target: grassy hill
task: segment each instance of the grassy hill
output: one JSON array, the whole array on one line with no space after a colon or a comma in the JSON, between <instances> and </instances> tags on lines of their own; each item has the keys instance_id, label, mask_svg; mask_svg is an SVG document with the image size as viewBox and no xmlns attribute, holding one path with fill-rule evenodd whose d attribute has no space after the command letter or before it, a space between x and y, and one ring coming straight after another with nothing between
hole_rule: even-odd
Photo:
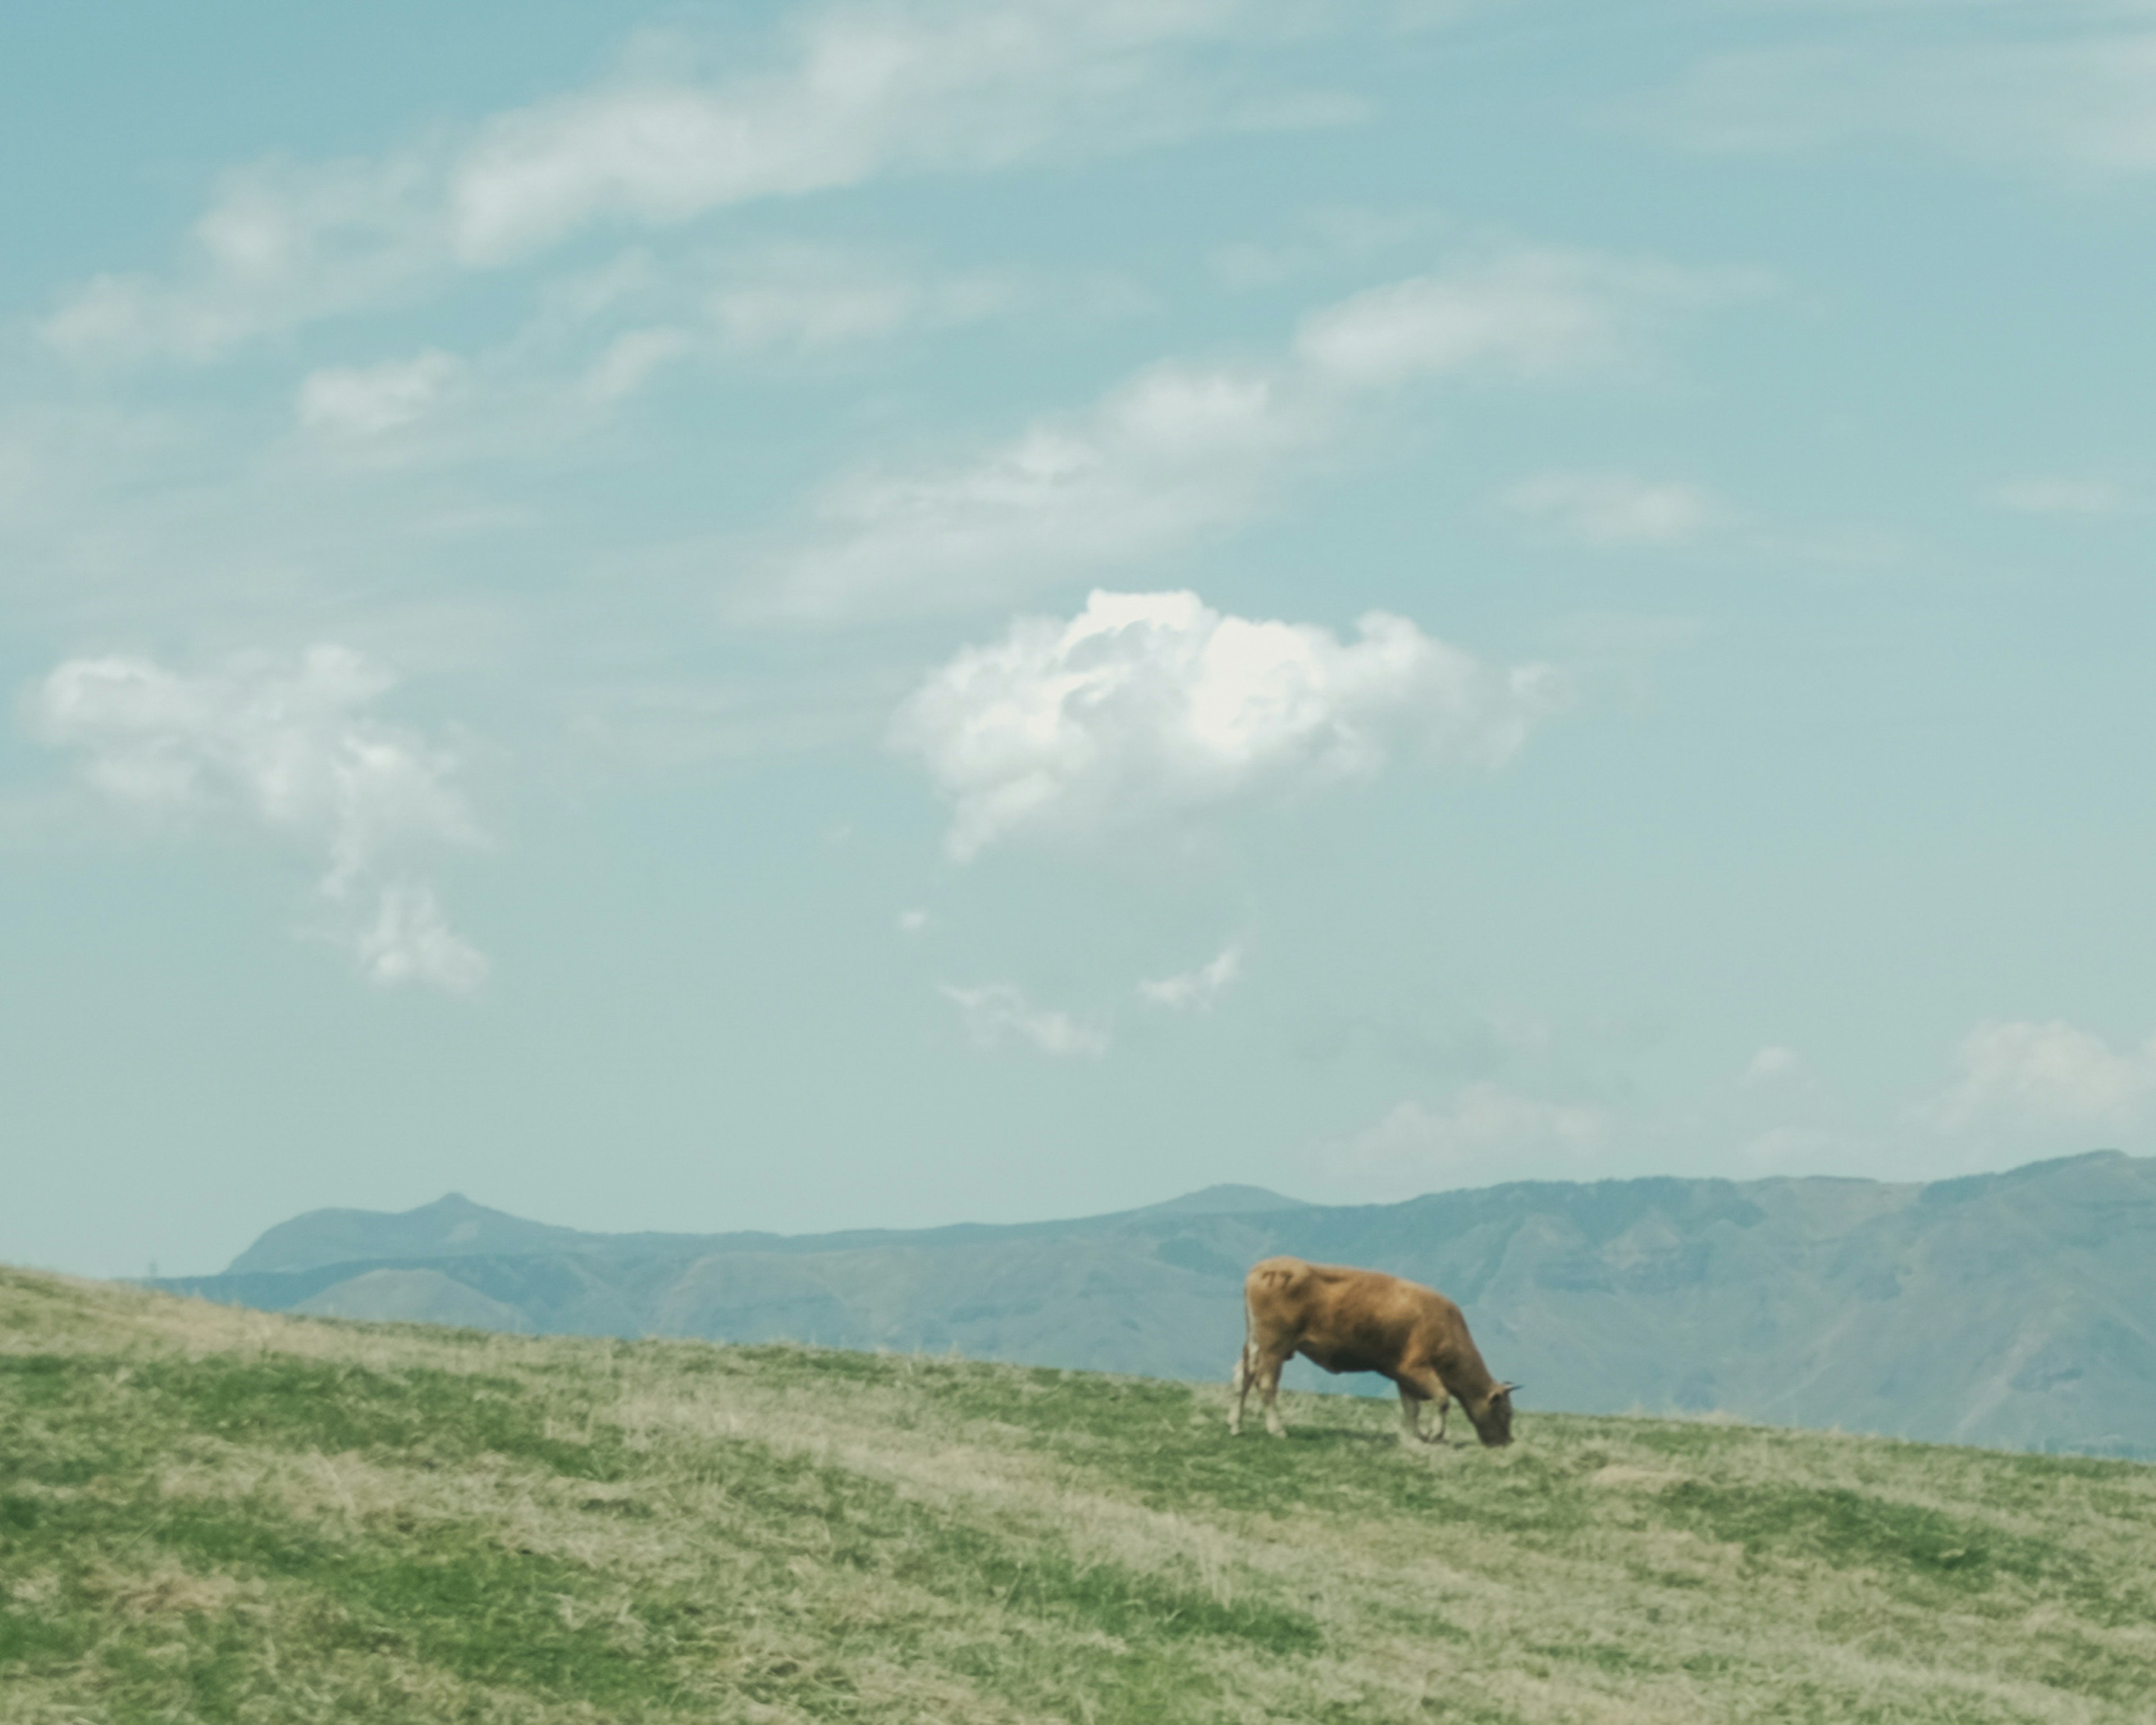
<instances>
[{"instance_id":1,"label":"grassy hill","mask_svg":"<svg viewBox=\"0 0 2156 1725\"><path fill-rule=\"evenodd\" d=\"M909 1356L396 1328L315 1322L0 1270L0 1721L2147 1721L2156 1654L2156 1468L1705 1423L1522 1414L1515 1448L1400 1449L1389 1408L1338 1398L1293 1399L1290 1440L1225 1437L1223 1389Z\"/></svg>"},{"instance_id":2,"label":"grassy hill","mask_svg":"<svg viewBox=\"0 0 2156 1725\"><path fill-rule=\"evenodd\" d=\"M1241 1279L1249 1264L1275 1251L1383 1269L1441 1288L1466 1306L1492 1365L1573 1412L1730 1410L1752 1419L1937 1440L2156 1459L2156 1160L2110 1151L1922 1186L1851 1179L1656 1179L1514 1184L1373 1206L1311 1206L1248 1188L1218 1189L1149 1209L1060 1222L801 1237L584 1234L529 1223L455 1197L399 1215L324 1210L273 1227L223 1275L164 1286L267 1308L349 1318L439 1322L536 1333L656 1335L742 1342L791 1340L1186 1378L1223 1374L1241 1335Z\"/></svg>"}]
</instances>

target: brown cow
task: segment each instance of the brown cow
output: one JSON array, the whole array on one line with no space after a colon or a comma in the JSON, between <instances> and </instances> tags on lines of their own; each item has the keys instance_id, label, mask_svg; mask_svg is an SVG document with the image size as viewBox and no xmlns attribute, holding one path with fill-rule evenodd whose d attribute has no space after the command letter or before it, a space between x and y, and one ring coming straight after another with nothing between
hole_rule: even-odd
<instances>
[{"instance_id":1,"label":"brown cow","mask_svg":"<svg viewBox=\"0 0 2156 1725\"><path fill-rule=\"evenodd\" d=\"M1378 1372L1398 1385L1402 1405L1404 1443L1442 1441L1450 1396L1457 1396L1486 1446L1512 1442L1512 1392L1519 1386L1497 1382L1487 1369L1456 1304L1435 1290L1381 1272L1311 1263L1280 1255L1257 1263L1245 1278L1246 1341L1233 1375L1235 1404L1229 1418L1230 1435L1239 1435L1246 1398L1254 1385L1260 1389L1267 1430L1276 1437L1286 1434L1276 1404L1281 1373L1288 1358L1299 1353L1330 1373ZM1425 1435L1419 1428L1420 1406L1436 1402L1440 1417L1437 1433Z\"/></svg>"}]
</instances>

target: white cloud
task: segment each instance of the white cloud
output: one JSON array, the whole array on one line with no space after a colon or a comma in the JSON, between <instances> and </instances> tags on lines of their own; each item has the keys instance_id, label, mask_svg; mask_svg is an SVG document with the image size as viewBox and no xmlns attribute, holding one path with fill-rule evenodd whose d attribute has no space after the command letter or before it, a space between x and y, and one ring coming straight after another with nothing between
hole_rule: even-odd
<instances>
[{"instance_id":1,"label":"white cloud","mask_svg":"<svg viewBox=\"0 0 2156 1725\"><path fill-rule=\"evenodd\" d=\"M1564 472L1537 475L1509 488L1499 500L1508 511L1580 542L1603 548L1671 546L1694 537L1712 524L1717 511L1711 497L1697 489L1681 483L1647 481L1614 473Z\"/></svg>"},{"instance_id":2,"label":"white cloud","mask_svg":"<svg viewBox=\"0 0 2156 1725\"><path fill-rule=\"evenodd\" d=\"M1306 319L1286 354L1269 363L1153 366L1118 386L1083 413L1039 420L1014 439L970 459L921 473L860 473L829 490L807 543L780 562L774 590L752 603L779 614L822 620L878 611L1004 603L1013 593L1085 572L1132 567L1259 512L1276 501L1283 484L1377 412L1394 386L1478 372L1547 378L1620 357L1654 310L1725 290L1715 278L1594 254L1534 252L1366 291Z\"/></svg>"},{"instance_id":3,"label":"white cloud","mask_svg":"<svg viewBox=\"0 0 2156 1725\"><path fill-rule=\"evenodd\" d=\"M1388 1198L1519 1179L1592 1178L1594 1160L1609 1138L1611 1123L1604 1111L1584 1105L1552 1102L1517 1094L1491 1082L1470 1084L1441 1108L1404 1101L1363 1133L1331 1147L1323 1158L1332 1174L1362 1190Z\"/></svg>"},{"instance_id":4,"label":"white cloud","mask_svg":"<svg viewBox=\"0 0 2156 1725\"><path fill-rule=\"evenodd\" d=\"M2053 475L2025 477L2001 485L1994 495L1999 505L2018 512L2043 515L2092 516L2119 513L2128 503L2121 488L2106 480Z\"/></svg>"},{"instance_id":5,"label":"white cloud","mask_svg":"<svg viewBox=\"0 0 2156 1725\"><path fill-rule=\"evenodd\" d=\"M925 932L931 922L930 913L924 908L914 907L901 911L896 920L896 926L901 933L909 936L915 936Z\"/></svg>"},{"instance_id":6,"label":"white cloud","mask_svg":"<svg viewBox=\"0 0 2156 1725\"><path fill-rule=\"evenodd\" d=\"M382 668L343 648L321 645L288 665L259 660L213 675L187 677L141 658L118 656L67 660L32 688L25 702L33 730L48 745L81 751L89 782L112 801L147 810L236 810L321 860L318 891L365 974L379 982L423 981L459 992L475 988L485 974L485 959L447 926L431 888L412 873L414 860L437 846L478 843L478 828L454 781L457 762L451 753L368 713L394 680Z\"/></svg>"},{"instance_id":7,"label":"white cloud","mask_svg":"<svg viewBox=\"0 0 2156 1725\"><path fill-rule=\"evenodd\" d=\"M678 326L661 325L627 330L613 338L588 369L583 383L587 397L597 402L613 402L634 393L665 366L696 351L699 345L696 335Z\"/></svg>"},{"instance_id":8,"label":"white cloud","mask_svg":"<svg viewBox=\"0 0 2156 1725\"><path fill-rule=\"evenodd\" d=\"M1713 56L1695 68L1670 100L1667 117L1681 140L1702 150L1794 152L1891 139L1986 164L2111 175L2156 172L2156 31L2129 23L2116 8L2066 1L2032 28L1994 31L1992 8L1939 8L1929 31L1865 33L1842 29L1836 41L1804 41Z\"/></svg>"},{"instance_id":9,"label":"white cloud","mask_svg":"<svg viewBox=\"0 0 2156 1725\"><path fill-rule=\"evenodd\" d=\"M538 105L494 120L450 172L448 200L459 254L487 262L552 244L593 219L614 216L660 225L745 201L854 186L888 173L993 170L1046 153L1099 151L1214 127L1276 122L1297 111L1225 88L1183 63L1184 49L1244 36L1266 8L1229 0L1047 0L1020 8L957 3L844 8L794 22L784 64L710 87L650 74Z\"/></svg>"},{"instance_id":10,"label":"white cloud","mask_svg":"<svg viewBox=\"0 0 2156 1725\"><path fill-rule=\"evenodd\" d=\"M1014 281L988 273L938 274L910 269L896 260L823 247L790 246L771 249L730 261L720 272L706 303L706 314L727 351L814 352L888 337L903 329L955 326L1009 310L1018 293Z\"/></svg>"},{"instance_id":11,"label":"white cloud","mask_svg":"<svg viewBox=\"0 0 2156 1725\"><path fill-rule=\"evenodd\" d=\"M1989 1129L2105 1129L2130 1124L2156 1099L2156 1044L2118 1050L2099 1036L2061 1020L1987 1022L1967 1035L1958 1051L1958 1077L1950 1087L1917 1110L1919 1117L1939 1132L1958 1135Z\"/></svg>"},{"instance_id":12,"label":"white cloud","mask_svg":"<svg viewBox=\"0 0 2156 1725\"><path fill-rule=\"evenodd\" d=\"M769 606L778 613L819 619L880 609L963 606L998 601L1013 588L1040 584L1073 571L1142 561L1202 531L1244 517L1260 503L1264 480L1289 449L1309 443L1314 429L1298 405L1283 402L1276 382L1265 376L1163 366L1141 376L1075 421L1039 423L1014 442L952 470L921 475L860 475L826 495L820 540L788 562Z\"/></svg>"},{"instance_id":13,"label":"white cloud","mask_svg":"<svg viewBox=\"0 0 2156 1725\"><path fill-rule=\"evenodd\" d=\"M408 360L387 362L370 367L326 367L307 374L298 392L296 410L300 423L310 429L361 438L373 437L410 425L429 416L453 395L467 370L463 362L439 350L429 350Z\"/></svg>"},{"instance_id":14,"label":"white cloud","mask_svg":"<svg viewBox=\"0 0 2156 1725\"><path fill-rule=\"evenodd\" d=\"M187 263L172 277L101 275L68 295L41 326L45 341L63 353L82 360L210 359L249 341L323 318L377 308L410 295L442 260L442 236L433 203L434 172L426 162L408 154L380 161L302 167L272 162L225 175L213 203L192 229Z\"/></svg>"},{"instance_id":15,"label":"white cloud","mask_svg":"<svg viewBox=\"0 0 2156 1725\"><path fill-rule=\"evenodd\" d=\"M1296 357L1317 374L1348 388L1382 388L1483 367L1529 377L1557 375L1618 357L1630 343L1641 312L1667 302L1696 298L1707 280L1666 265L1578 251L1524 250L1460 272L1420 276L1363 291L1306 320L1295 341Z\"/></svg>"},{"instance_id":16,"label":"white cloud","mask_svg":"<svg viewBox=\"0 0 2156 1725\"><path fill-rule=\"evenodd\" d=\"M1243 967L1240 945L1231 943L1209 963L1194 970L1158 979L1140 981L1137 989L1141 998L1154 1004L1174 1010L1209 1011L1226 989L1240 978Z\"/></svg>"},{"instance_id":17,"label":"white cloud","mask_svg":"<svg viewBox=\"0 0 2156 1725\"><path fill-rule=\"evenodd\" d=\"M485 981L490 966L483 955L450 927L432 888L423 882L400 880L390 882L379 892L372 920L354 932L351 943L363 974L379 984L393 985L409 981L425 982L455 993L472 993Z\"/></svg>"},{"instance_id":18,"label":"white cloud","mask_svg":"<svg viewBox=\"0 0 2156 1725\"><path fill-rule=\"evenodd\" d=\"M1779 1084L1802 1076L1806 1071L1804 1062L1794 1050L1781 1045L1767 1045L1758 1050L1748 1061L1743 1076L1743 1085L1753 1086Z\"/></svg>"},{"instance_id":19,"label":"white cloud","mask_svg":"<svg viewBox=\"0 0 2156 1725\"><path fill-rule=\"evenodd\" d=\"M1364 262L1376 255L1416 242L1425 242L1446 223L1433 211L1423 208L1334 205L1301 211L1291 221L1286 236L1271 242L1239 242L1218 249L1209 259L1214 276L1229 289L1244 290L1268 286L1296 275Z\"/></svg>"},{"instance_id":20,"label":"white cloud","mask_svg":"<svg viewBox=\"0 0 2156 1725\"><path fill-rule=\"evenodd\" d=\"M814 360L908 334L950 329L1014 312L1032 295L1015 276L994 273L936 271L875 251L791 243L719 254L686 265L661 269L645 258L598 274L588 292L557 295L542 326L625 322L587 370L582 388L589 400L613 401L630 393L667 366L685 361Z\"/></svg>"},{"instance_id":21,"label":"white cloud","mask_svg":"<svg viewBox=\"0 0 2156 1725\"><path fill-rule=\"evenodd\" d=\"M1075 619L1021 619L1001 641L963 650L916 691L893 721L893 745L919 757L955 809L946 848L961 861L1010 836L1033 832L1085 834L1119 824L1210 807L1255 792L1370 775L1397 750L1488 766L1502 764L1558 702L1558 679L1546 666L1491 667L1393 614L1369 612L1347 643L1321 625L1247 619L1213 610L1192 593L1095 593Z\"/></svg>"},{"instance_id":22,"label":"white cloud","mask_svg":"<svg viewBox=\"0 0 2156 1725\"><path fill-rule=\"evenodd\" d=\"M429 293L461 270L495 268L532 256L598 223L667 228L733 205L844 188L895 174L994 172L1038 158L1101 154L1213 130L1343 118L1340 104L1273 96L1239 84L1232 48L1265 39L1276 7L1263 0L1043 0L1019 8L978 0L923 0L923 3L844 6L793 17L764 66L711 80L696 76L696 50L680 39L650 37L634 44L620 72L596 86L497 115L470 131L446 132L372 162L258 165L229 174L192 231L184 262L168 275L102 275L69 295L44 326L54 347L82 357L213 357L253 338Z\"/></svg>"},{"instance_id":23,"label":"white cloud","mask_svg":"<svg viewBox=\"0 0 2156 1725\"><path fill-rule=\"evenodd\" d=\"M1018 987L1004 983L985 983L973 988L942 985L940 991L960 1009L968 1034L978 1047L990 1050L1017 1040L1049 1056L1059 1058L1098 1058L1107 1053L1111 1039L1106 1029L1078 1019L1062 1011L1034 1006Z\"/></svg>"}]
</instances>

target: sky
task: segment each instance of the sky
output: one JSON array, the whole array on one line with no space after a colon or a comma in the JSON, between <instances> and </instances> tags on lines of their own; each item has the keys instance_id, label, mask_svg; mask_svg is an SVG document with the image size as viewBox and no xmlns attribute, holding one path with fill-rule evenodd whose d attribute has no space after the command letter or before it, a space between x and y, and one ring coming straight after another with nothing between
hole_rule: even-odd
<instances>
[{"instance_id":1,"label":"sky","mask_svg":"<svg viewBox=\"0 0 2156 1725\"><path fill-rule=\"evenodd\" d=\"M103 1276L214 1271L273 1222L315 1207L407 1209L452 1190L534 1219L595 1229L820 1230L1101 1213L1230 1180L1344 1204L1521 1178L1823 1174L1931 1180L2106 1147L2144 1151L2156 1100L2156 917L2150 916L2156 547L2156 4L2150 1L1037 0L625 8L569 0L346 8L20 0L0 20L0 1259Z\"/></svg>"}]
</instances>

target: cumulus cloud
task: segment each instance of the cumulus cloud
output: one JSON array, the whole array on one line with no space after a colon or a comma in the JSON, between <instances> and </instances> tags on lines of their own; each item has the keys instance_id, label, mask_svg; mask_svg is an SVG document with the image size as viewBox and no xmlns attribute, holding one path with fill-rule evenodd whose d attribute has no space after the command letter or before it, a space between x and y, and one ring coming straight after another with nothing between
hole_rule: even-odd
<instances>
[{"instance_id":1,"label":"cumulus cloud","mask_svg":"<svg viewBox=\"0 0 2156 1725\"><path fill-rule=\"evenodd\" d=\"M1955 1083L1918 1109L1919 1117L1940 1132L1961 1135L1985 1130L2103 1129L2124 1126L2141 1117L2156 1095L2156 1040L2138 1048L2115 1049L2102 1038L2061 1020L1986 1022L1970 1032L1958 1050Z\"/></svg>"},{"instance_id":2,"label":"cumulus cloud","mask_svg":"<svg viewBox=\"0 0 2156 1725\"><path fill-rule=\"evenodd\" d=\"M1019 8L974 0L924 0L924 3L844 5L792 18L762 64L720 77L698 76L696 49L680 39L646 38L600 85L496 115L470 131L444 133L377 159L328 164L260 163L228 176L191 233L186 259L168 275L101 275L67 296L43 326L53 346L80 357L210 358L263 335L425 294L461 271L501 267L557 245L598 223L663 228L743 203L841 189L892 175L996 171L1037 158L1137 147L1207 130L1341 119L1339 103L1281 96L1241 83L1221 49L1264 38L1274 8L1264 0L1045 0Z\"/></svg>"},{"instance_id":3,"label":"cumulus cloud","mask_svg":"<svg viewBox=\"0 0 2156 1725\"><path fill-rule=\"evenodd\" d=\"M485 958L450 927L417 865L431 850L479 842L480 830L454 780L457 763L451 752L372 716L370 710L394 681L383 668L340 646L318 646L293 662L251 661L217 674L189 677L137 656L85 657L61 664L29 691L25 705L33 730L46 744L80 752L89 783L116 803L151 811L208 810L239 814L320 860L319 895L364 974L382 984L419 981L460 993L476 987L486 973Z\"/></svg>"},{"instance_id":4,"label":"cumulus cloud","mask_svg":"<svg viewBox=\"0 0 2156 1725\"><path fill-rule=\"evenodd\" d=\"M321 368L305 377L297 395L296 411L300 424L311 430L362 438L377 436L424 420L452 396L466 372L464 362L446 352L431 349L409 359L368 367Z\"/></svg>"},{"instance_id":5,"label":"cumulus cloud","mask_svg":"<svg viewBox=\"0 0 2156 1725\"><path fill-rule=\"evenodd\" d=\"M1021 619L1002 640L964 649L927 679L895 716L893 745L920 758L955 811L946 847L960 861L1017 834L1084 834L1127 822L1216 806L1248 793L1370 775L1397 752L1486 766L1501 765L1558 701L1558 679L1547 666L1491 667L1389 613L1368 613L1347 642L1321 625L1249 619L1213 610L1192 593L1095 593L1075 619Z\"/></svg>"},{"instance_id":6,"label":"cumulus cloud","mask_svg":"<svg viewBox=\"0 0 2156 1725\"><path fill-rule=\"evenodd\" d=\"M968 459L924 471L857 473L829 488L803 545L781 560L772 590L748 607L811 620L988 603L1080 572L1144 562L1262 511L1287 481L1376 413L1393 391L1407 384L1476 376L1553 377L1606 362L1626 351L1655 310L1720 291L1707 277L1597 254L1536 251L1393 284L1351 297L1306 319L1285 353L1265 363L1154 365L1118 385L1084 413L1040 419L1009 440Z\"/></svg>"},{"instance_id":7,"label":"cumulus cloud","mask_svg":"<svg viewBox=\"0 0 2156 1725\"><path fill-rule=\"evenodd\" d=\"M1394 1197L1519 1179L1587 1178L1609 1136L1611 1123L1604 1111L1586 1105L1549 1101L1516 1093L1492 1082L1468 1085L1446 1104L1433 1108L1413 1101L1400 1103L1367 1131L1330 1147L1324 1159L1334 1176L1374 1194Z\"/></svg>"},{"instance_id":8,"label":"cumulus cloud","mask_svg":"<svg viewBox=\"0 0 2156 1725\"><path fill-rule=\"evenodd\" d=\"M1138 983L1137 994L1149 1003L1173 1010L1209 1011L1221 996L1242 974L1242 957L1240 944L1231 943L1209 963L1191 971Z\"/></svg>"},{"instance_id":9,"label":"cumulus cloud","mask_svg":"<svg viewBox=\"0 0 2156 1725\"><path fill-rule=\"evenodd\" d=\"M1106 1028L1082 1021L1060 1010L1034 1006L1018 987L1008 983L986 983L971 987L942 985L941 992L960 1009L968 1035L977 1047L990 1050L1016 1042L1055 1058L1098 1058L1108 1052L1111 1039Z\"/></svg>"},{"instance_id":10,"label":"cumulus cloud","mask_svg":"<svg viewBox=\"0 0 2156 1725\"><path fill-rule=\"evenodd\" d=\"M1712 524L1717 512L1712 500L1702 490L1682 483L1648 481L1620 473L1561 472L1534 476L1507 489L1499 501L1512 514L1566 538L1597 547L1666 547L1692 539Z\"/></svg>"}]
</instances>

